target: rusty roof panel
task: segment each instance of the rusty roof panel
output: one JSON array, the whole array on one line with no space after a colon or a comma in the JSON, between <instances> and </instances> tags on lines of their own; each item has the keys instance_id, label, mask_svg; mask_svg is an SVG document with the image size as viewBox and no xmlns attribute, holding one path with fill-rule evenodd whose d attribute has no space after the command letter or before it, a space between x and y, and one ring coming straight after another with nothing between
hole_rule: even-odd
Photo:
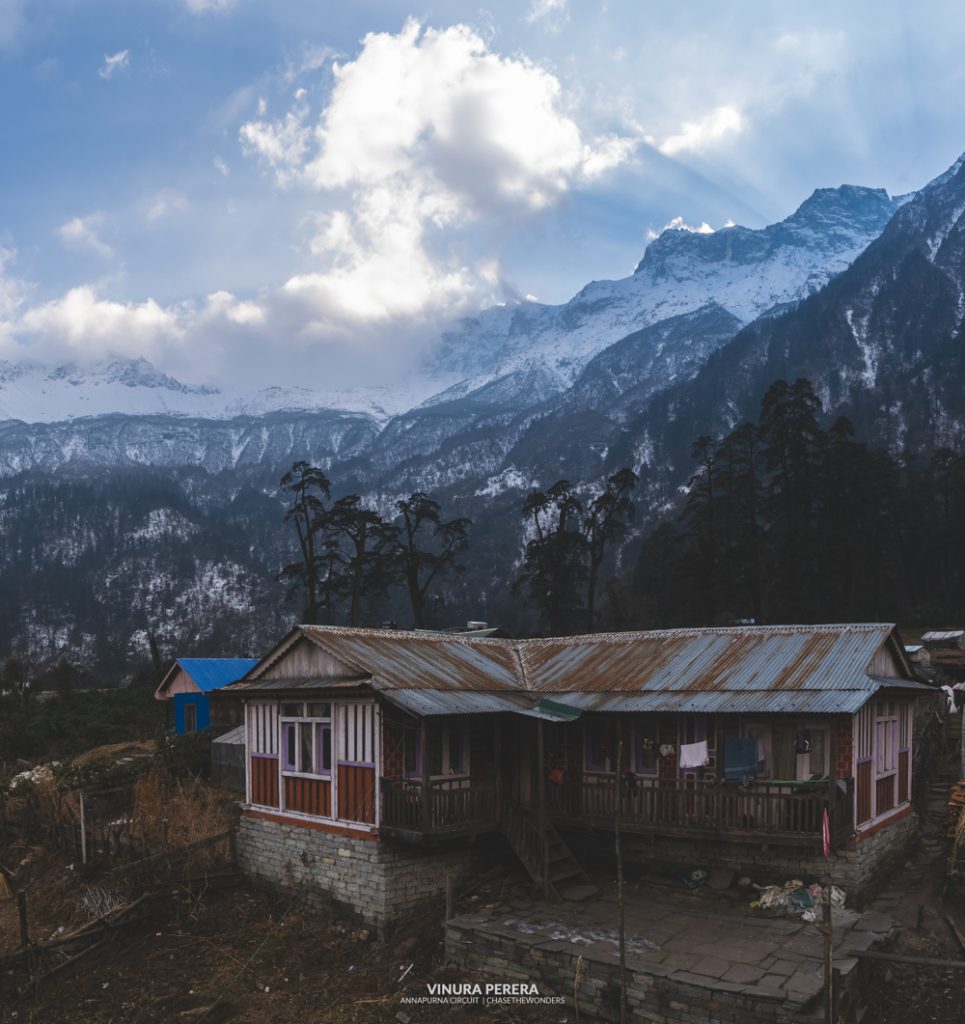
<instances>
[{"instance_id":1,"label":"rusty roof panel","mask_svg":"<svg viewBox=\"0 0 965 1024\"><path fill-rule=\"evenodd\" d=\"M305 634L335 657L363 669L371 675L376 689L391 688L447 690L515 690L520 688L517 659L512 646L505 641L493 639L475 639L442 634L428 634L397 630L377 630L314 626L303 626Z\"/></svg>"},{"instance_id":2,"label":"rusty roof panel","mask_svg":"<svg viewBox=\"0 0 965 1024\"><path fill-rule=\"evenodd\" d=\"M888 623L812 626L763 626L669 630L516 641L383 630L314 626L299 627L302 633L338 660L360 670L369 686L420 715L531 708L542 695L589 710L763 711L809 713L854 712L884 683L869 676L873 656L891 637L894 627ZM255 669L246 680L226 689L251 690L359 685L359 681L324 679L263 682Z\"/></svg>"}]
</instances>

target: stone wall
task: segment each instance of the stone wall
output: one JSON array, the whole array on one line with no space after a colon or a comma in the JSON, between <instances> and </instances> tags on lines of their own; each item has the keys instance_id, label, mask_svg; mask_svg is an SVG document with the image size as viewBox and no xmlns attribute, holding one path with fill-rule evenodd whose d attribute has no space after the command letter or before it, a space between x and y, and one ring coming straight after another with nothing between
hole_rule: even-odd
<instances>
[{"instance_id":1,"label":"stone wall","mask_svg":"<svg viewBox=\"0 0 965 1024\"><path fill-rule=\"evenodd\" d=\"M245 874L301 895L306 905L316 909L333 905L375 927L381 935L396 921L444 897L447 874L461 879L478 870L488 856L486 844L453 843L433 849L415 848L373 836L362 838L246 815L241 818L237 843L238 865Z\"/></svg>"},{"instance_id":2,"label":"stone wall","mask_svg":"<svg viewBox=\"0 0 965 1024\"><path fill-rule=\"evenodd\" d=\"M462 927L464 918L457 918L446 925L446 953L449 963L468 971L478 972L499 982L529 982L537 985L540 996L561 995L571 1007L574 1001L574 980L579 976L576 994L584 1021L618 1022L620 1018L619 962L616 954L582 956L579 949L562 942L535 946L505 934ZM628 967L627 1020L662 1024L800 1024L815 997L813 992L790 993L780 990L768 991L741 984L687 974L658 963L649 965L644 972ZM851 990L851 978L844 984ZM566 1013L554 1015L565 1019Z\"/></svg>"},{"instance_id":3,"label":"stone wall","mask_svg":"<svg viewBox=\"0 0 965 1024\"><path fill-rule=\"evenodd\" d=\"M748 874L757 884L782 883L791 878L800 878L806 882L821 881L826 877L827 865L819 850L815 848L625 834L622 840L626 865L664 873L682 874L687 870L717 866L733 869L737 874ZM832 854L831 869L834 882L847 892L849 905L859 904L879 886L889 872L904 863L910 848L918 839L918 818L913 812L887 825L864 838L857 838ZM610 834L565 830L565 837L577 858L612 872L613 840Z\"/></svg>"}]
</instances>

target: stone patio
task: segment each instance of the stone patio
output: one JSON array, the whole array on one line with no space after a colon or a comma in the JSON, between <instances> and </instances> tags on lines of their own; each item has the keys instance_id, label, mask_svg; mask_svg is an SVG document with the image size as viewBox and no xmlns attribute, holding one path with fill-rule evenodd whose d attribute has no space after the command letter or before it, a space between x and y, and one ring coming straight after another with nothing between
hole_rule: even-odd
<instances>
[{"instance_id":1,"label":"stone patio","mask_svg":"<svg viewBox=\"0 0 965 1024\"><path fill-rule=\"evenodd\" d=\"M821 925L793 917L771 917L705 889L700 895L642 886L628 893L626 912L628 1003L636 1019L687 1024L694 1020L747 1022L799 1021L821 1004L823 941ZM619 1012L619 968L616 896L612 888L592 902L579 904L519 900L453 918L447 925L447 954L452 963L503 981L537 981L541 994L559 993L571 1003L578 965L580 1010L586 1019L617 1020ZM847 910L835 911L834 964L847 987L856 980L858 961L852 952L866 950L892 933L891 917L876 911L861 915Z\"/></svg>"}]
</instances>

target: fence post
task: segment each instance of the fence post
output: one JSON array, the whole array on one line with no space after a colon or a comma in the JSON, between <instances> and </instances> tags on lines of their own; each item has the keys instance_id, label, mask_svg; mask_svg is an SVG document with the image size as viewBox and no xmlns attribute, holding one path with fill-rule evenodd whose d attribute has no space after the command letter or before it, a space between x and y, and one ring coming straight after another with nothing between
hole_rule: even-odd
<instances>
[{"instance_id":1,"label":"fence post","mask_svg":"<svg viewBox=\"0 0 965 1024\"><path fill-rule=\"evenodd\" d=\"M88 860L87 855L87 836L86 827L85 804L84 792L82 788L79 792L80 833L81 837L81 848L82 864L86 865Z\"/></svg>"}]
</instances>

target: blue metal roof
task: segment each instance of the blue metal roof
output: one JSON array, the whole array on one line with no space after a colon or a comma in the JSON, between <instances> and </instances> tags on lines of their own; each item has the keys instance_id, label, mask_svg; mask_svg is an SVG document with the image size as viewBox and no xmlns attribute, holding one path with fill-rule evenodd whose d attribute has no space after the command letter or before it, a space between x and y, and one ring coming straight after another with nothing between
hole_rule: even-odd
<instances>
[{"instance_id":1,"label":"blue metal roof","mask_svg":"<svg viewBox=\"0 0 965 1024\"><path fill-rule=\"evenodd\" d=\"M178 658L177 663L203 693L213 691L238 680L257 664L259 659L229 658Z\"/></svg>"}]
</instances>

